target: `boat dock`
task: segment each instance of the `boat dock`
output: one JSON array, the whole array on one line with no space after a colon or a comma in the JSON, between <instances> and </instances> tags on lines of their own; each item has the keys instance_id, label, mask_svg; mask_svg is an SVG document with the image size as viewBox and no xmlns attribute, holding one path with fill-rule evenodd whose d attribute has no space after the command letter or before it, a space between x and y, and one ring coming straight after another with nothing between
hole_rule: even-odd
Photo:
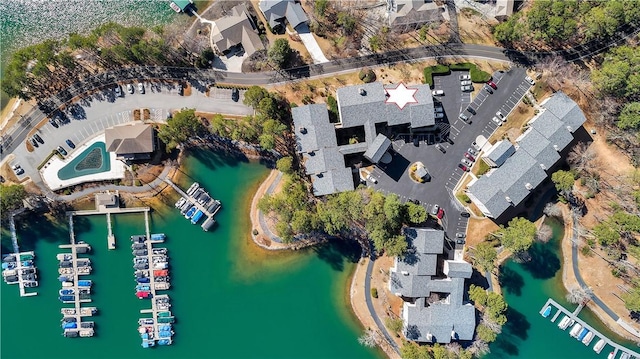
<instances>
[{"instance_id":1,"label":"boat dock","mask_svg":"<svg viewBox=\"0 0 640 359\"><path fill-rule=\"evenodd\" d=\"M139 311L144 314L151 314L151 318L140 318L138 331L141 337L143 348L154 347L156 343L160 345L171 345L173 332L171 324L174 320L169 310L171 305L169 295L156 293L161 290L167 290L171 287L168 266L168 256L166 248L153 248L154 244L163 243L166 238L164 234L148 234L148 217L146 217L147 234L132 236L132 250L134 257L134 264L136 283L135 294L140 299L151 299L151 309L146 309Z\"/></svg>"},{"instance_id":2,"label":"boat dock","mask_svg":"<svg viewBox=\"0 0 640 359\"><path fill-rule=\"evenodd\" d=\"M98 209L94 210L84 210L67 212L71 215L74 216L103 215L106 215L107 221L108 233L107 237L108 249L112 250L116 248L116 239L113 233L112 226L111 214L138 213L143 213L148 214L151 208L147 207L121 208L119 207L106 207L102 206Z\"/></svg>"},{"instance_id":3,"label":"boat dock","mask_svg":"<svg viewBox=\"0 0 640 359\"><path fill-rule=\"evenodd\" d=\"M184 191L169 179L165 178L164 180L178 192L182 197L175 205L187 219L190 219L192 224L196 224L203 216L207 217L200 227L205 231L208 231L215 223L214 216L221 208L221 202L213 198L196 182L193 183L187 191Z\"/></svg>"},{"instance_id":4,"label":"boat dock","mask_svg":"<svg viewBox=\"0 0 640 359\"><path fill-rule=\"evenodd\" d=\"M89 280L82 280L79 276L90 274L91 270L91 261L87 258L79 258L77 255L87 253L91 250L91 246L81 241L76 243L73 227L73 214L69 213L70 240L70 244L66 245L59 245L59 248L66 249L70 249L71 253L64 253L58 254L60 279L62 286L59 298L61 302L68 304L74 304L74 308L62 308L61 313L63 316L62 323L63 335L66 337L90 337L94 335L94 322L90 321L84 321L84 317L91 316L98 310L94 307L84 308L80 304L91 302L90 294L92 282Z\"/></svg>"},{"instance_id":5,"label":"boat dock","mask_svg":"<svg viewBox=\"0 0 640 359\"><path fill-rule=\"evenodd\" d=\"M543 317L548 318L555 308L555 312L551 318L551 322L555 322L562 313L570 320L571 325L562 325L562 322L558 325L562 330L566 330L569 326L573 326L571 334L583 343L588 346L593 342L598 343L601 339L605 345L597 349L598 344L592 349L599 354L607 345L612 347L610 354L609 359L617 358L620 352L622 357L625 353L629 356L640 358L640 354L629 349L614 342L593 328L577 316L584 306L582 302L573 312L565 308L550 297L539 312ZM577 333L581 333L580 337Z\"/></svg>"},{"instance_id":6,"label":"boat dock","mask_svg":"<svg viewBox=\"0 0 640 359\"><path fill-rule=\"evenodd\" d=\"M3 256L2 261L2 272L3 280L8 284L18 284L20 295L22 297L35 296L38 292L28 292L26 288L33 288L38 286L37 275L37 269L34 264L35 254L33 251L20 252L17 237L15 222L15 216L25 209L9 214L9 224L13 249L13 253L8 254Z\"/></svg>"}]
</instances>

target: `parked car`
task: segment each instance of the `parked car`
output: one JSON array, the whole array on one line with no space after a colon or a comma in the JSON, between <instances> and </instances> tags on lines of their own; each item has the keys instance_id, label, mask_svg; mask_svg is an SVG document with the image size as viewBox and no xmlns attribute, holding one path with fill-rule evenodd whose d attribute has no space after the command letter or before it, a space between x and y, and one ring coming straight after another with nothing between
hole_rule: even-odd
<instances>
[{"instance_id":1,"label":"parked car","mask_svg":"<svg viewBox=\"0 0 640 359\"><path fill-rule=\"evenodd\" d=\"M471 166L474 164L471 161L465 158L463 158L459 161L462 161L460 162L467 166Z\"/></svg>"},{"instance_id":2,"label":"parked car","mask_svg":"<svg viewBox=\"0 0 640 359\"><path fill-rule=\"evenodd\" d=\"M465 86L461 86L461 91L464 92L472 92L474 89L472 85L463 85Z\"/></svg>"},{"instance_id":3,"label":"parked car","mask_svg":"<svg viewBox=\"0 0 640 359\"><path fill-rule=\"evenodd\" d=\"M462 113L457 117L463 121L467 122L469 119L470 118L466 115Z\"/></svg>"},{"instance_id":4,"label":"parked car","mask_svg":"<svg viewBox=\"0 0 640 359\"><path fill-rule=\"evenodd\" d=\"M440 119L444 118L444 113L435 113L435 119Z\"/></svg>"},{"instance_id":5,"label":"parked car","mask_svg":"<svg viewBox=\"0 0 640 359\"><path fill-rule=\"evenodd\" d=\"M469 170L469 168L465 165L461 163L460 164L459 162L458 167L461 169L466 172L470 171Z\"/></svg>"},{"instance_id":6,"label":"parked car","mask_svg":"<svg viewBox=\"0 0 640 359\"><path fill-rule=\"evenodd\" d=\"M127 84L126 86L128 93L133 94L134 92L134 88L132 84Z\"/></svg>"},{"instance_id":7,"label":"parked car","mask_svg":"<svg viewBox=\"0 0 640 359\"><path fill-rule=\"evenodd\" d=\"M183 86L180 82L178 85L178 94L182 96L183 94Z\"/></svg>"},{"instance_id":8,"label":"parked car","mask_svg":"<svg viewBox=\"0 0 640 359\"><path fill-rule=\"evenodd\" d=\"M50 117L49 122L53 127L58 128L59 128L59 126L55 119L56 118L51 118Z\"/></svg>"},{"instance_id":9,"label":"parked car","mask_svg":"<svg viewBox=\"0 0 640 359\"><path fill-rule=\"evenodd\" d=\"M144 94L145 94L145 90L143 85L140 81L137 86L138 88L139 93Z\"/></svg>"},{"instance_id":10,"label":"parked car","mask_svg":"<svg viewBox=\"0 0 640 359\"><path fill-rule=\"evenodd\" d=\"M453 140L449 137L447 137L446 140L450 145L454 145L455 144Z\"/></svg>"},{"instance_id":11,"label":"parked car","mask_svg":"<svg viewBox=\"0 0 640 359\"><path fill-rule=\"evenodd\" d=\"M493 94L493 89L489 86L484 86L484 88L483 86L484 90L491 94Z\"/></svg>"},{"instance_id":12,"label":"parked car","mask_svg":"<svg viewBox=\"0 0 640 359\"><path fill-rule=\"evenodd\" d=\"M468 152L465 152L464 156L468 159L473 162L475 162L475 158Z\"/></svg>"},{"instance_id":13,"label":"parked car","mask_svg":"<svg viewBox=\"0 0 640 359\"><path fill-rule=\"evenodd\" d=\"M502 121L496 117L494 116L492 119L495 124L499 126L503 125L502 124Z\"/></svg>"},{"instance_id":14,"label":"parked car","mask_svg":"<svg viewBox=\"0 0 640 359\"><path fill-rule=\"evenodd\" d=\"M438 212L440 208L438 204L434 204L432 208L430 213L433 215L437 215Z\"/></svg>"},{"instance_id":15,"label":"parked car","mask_svg":"<svg viewBox=\"0 0 640 359\"><path fill-rule=\"evenodd\" d=\"M116 85L115 90L114 88L115 94L117 97L121 97L122 96L122 92L119 85Z\"/></svg>"},{"instance_id":16,"label":"parked car","mask_svg":"<svg viewBox=\"0 0 640 359\"><path fill-rule=\"evenodd\" d=\"M464 75L460 75L459 78L461 81L464 80L470 80L471 78L469 74L462 74Z\"/></svg>"},{"instance_id":17,"label":"parked car","mask_svg":"<svg viewBox=\"0 0 640 359\"><path fill-rule=\"evenodd\" d=\"M58 145L57 150L61 155L66 156L67 154L67 152L63 147L59 146Z\"/></svg>"},{"instance_id":18,"label":"parked car","mask_svg":"<svg viewBox=\"0 0 640 359\"><path fill-rule=\"evenodd\" d=\"M497 90L497 85L492 81L488 81L486 84L493 88L495 90Z\"/></svg>"},{"instance_id":19,"label":"parked car","mask_svg":"<svg viewBox=\"0 0 640 359\"><path fill-rule=\"evenodd\" d=\"M462 86L467 85L472 85L472 81L468 80L463 80L465 81L461 81L461 84Z\"/></svg>"},{"instance_id":20,"label":"parked car","mask_svg":"<svg viewBox=\"0 0 640 359\"><path fill-rule=\"evenodd\" d=\"M434 112L437 113L442 113L444 112L443 107L439 106L435 106L434 108Z\"/></svg>"},{"instance_id":21,"label":"parked car","mask_svg":"<svg viewBox=\"0 0 640 359\"><path fill-rule=\"evenodd\" d=\"M436 144L435 147L437 149L441 152L444 153L446 153L446 149L442 146L440 144Z\"/></svg>"},{"instance_id":22,"label":"parked car","mask_svg":"<svg viewBox=\"0 0 640 359\"><path fill-rule=\"evenodd\" d=\"M437 213L437 215L436 215L438 219L442 219L444 215L444 210L441 208L440 208Z\"/></svg>"},{"instance_id":23,"label":"parked car","mask_svg":"<svg viewBox=\"0 0 640 359\"><path fill-rule=\"evenodd\" d=\"M65 141L68 146L73 149L75 149L76 146L75 145L70 139L68 139Z\"/></svg>"},{"instance_id":24,"label":"parked car","mask_svg":"<svg viewBox=\"0 0 640 359\"><path fill-rule=\"evenodd\" d=\"M468 218L470 217L470 213L465 211L463 212L461 212L460 215L461 217Z\"/></svg>"},{"instance_id":25,"label":"parked car","mask_svg":"<svg viewBox=\"0 0 640 359\"><path fill-rule=\"evenodd\" d=\"M39 136L40 135L36 133L33 137L41 144L45 144L44 143L43 139Z\"/></svg>"},{"instance_id":26,"label":"parked car","mask_svg":"<svg viewBox=\"0 0 640 359\"><path fill-rule=\"evenodd\" d=\"M474 156L478 155L477 154L477 151L471 148L469 148L468 147L467 152Z\"/></svg>"},{"instance_id":27,"label":"parked car","mask_svg":"<svg viewBox=\"0 0 640 359\"><path fill-rule=\"evenodd\" d=\"M34 139L33 137L29 139L29 142L35 147L39 147L39 145L37 141L36 142L35 137Z\"/></svg>"},{"instance_id":28,"label":"parked car","mask_svg":"<svg viewBox=\"0 0 640 359\"><path fill-rule=\"evenodd\" d=\"M473 142L472 143L472 147L477 150L479 151L480 150L480 146L478 145L476 141L475 141Z\"/></svg>"},{"instance_id":29,"label":"parked car","mask_svg":"<svg viewBox=\"0 0 640 359\"><path fill-rule=\"evenodd\" d=\"M502 113L501 111L497 111L496 114L496 116L504 122L506 122L506 118Z\"/></svg>"},{"instance_id":30,"label":"parked car","mask_svg":"<svg viewBox=\"0 0 640 359\"><path fill-rule=\"evenodd\" d=\"M461 244L461 245L465 244L465 240L461 238L457 238L456 240L456 244Z\"/></svg>"},{"instance_id":31,"label":"parked car","mask_svg":"<svg viewBox=\"0 0 640 359\"><path fill-rule=\"evenodd\" d=\"M456 238L464 238L466 237L465 233L459 232L457 233L456 234Z\"/></svg>"},{"instance_id":32,"label":"parked car","mask_svg":"<svg viewBox=\"0 0 640 359\"><path fill-rule=\"evenodd\" d=\"M444 95L444 91L442 90L433 90L432 93L433 96L442 96Z\"/></svg>"},{"instance_id":33,"label":"parked car","mask_svg":"<svg viewBox=\"0 0 640 359\"><path fill-rule=\"evenodd\" d=\"M532 85L535 85L535 82L531 77L527 76L525 77L525 81L527 81L530 85L534 86Z\"/></svg>"},{"instance_id":34,"label":"parked car","mask_svg":"<svg viewBox=\"0 0 640 359\"><path fill-rule=\"evenodd\" d=\"M370 172L368 175L367 173L366 179L370 181L375 184L379 183L378 182L377 179L372 176Z\"/></svg>"},{"instance_id":35,"label":"parked car","mask_svg":"<svg viewBox=\"0 0 640 359\"><path fill-rule=\"evenodd\" d=\"M477 114L475 109L469 106L468 108L467 106L467 111L474 115L476 115Z\"/></svg>"},{"instance_id":36,"label":"parked car","mask_svg":"<svg viewBox=\"0 0 640 359\"><path fill-rule=\"evenodd\" d=\"M11 167L14 172L16 175L20 175L24 173L24 171L19 164L16 164Z\"/></svg>"},{"instance_id":37,"label":"parked car","mask_svg":"<svg viewBox=\"0 0 640 359\"><path fill-rule=\"evenodd\" d=\"M239 100L239 89L235 88L232 91L232 99L234 102L238 102Z\"/></svg>"}]
</instances>

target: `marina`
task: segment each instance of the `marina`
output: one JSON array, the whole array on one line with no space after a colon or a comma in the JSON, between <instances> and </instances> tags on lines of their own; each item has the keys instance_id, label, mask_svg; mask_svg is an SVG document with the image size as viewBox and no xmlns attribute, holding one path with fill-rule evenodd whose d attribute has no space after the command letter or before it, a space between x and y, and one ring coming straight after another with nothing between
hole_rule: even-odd
<instances>
[{"instance_id":1,"label":"marina","mask_svg":"<svg viewBox=\"0 0 640 359\"><path fill-rule=\"evenodd\" d=\"M61 308L63 336L70 338L81 337L91 337L95 334L93 321L84 321L84 317L91 316L98 312L96 307L81 307L82 303L87 303L91 302L91 292L92 280L80 279L80 276L91 274L91 259L78 257L79 254L88 254L91 250L91 246L82 241L76 242L73 228L73 214L69 214L70 245L59 245L58 247L64 249L71 249L71 253L60 253L56 255L59 265L59 279L62 287L59 291L59 300L65 304L74 304L73 308Z\"/></svg>"},{"instance_id":2,"label":"marina","mask_svg":"<svg viewBox=\"0 0 640 359\"><path fill-rule=\"evenodd\" d=\"M178 186L168 179L164 180L170 185L182 196L175 204L176 207L186 219L190 220L191 224L197 224L203 217L207 217L202 224L201 227L204 231L208 231L215 223L214 215L221 209L221 202L211 197L198 182L194 182L185 192Z\"/></svg>"},{"instance_id":3,"label":"marina","mask_svg":"<svg viewBox=\"0 0 640 359\"><path fill-rule=\"evenodd\" d=\"M171 289L168 265L168 256L166 248L154 248L153 244L163 243L166 238L164 234L131 235L132 245L134 275L136 284L135 289L135 294L138 299L151 299L151 309L140 310L144 314L151 314L151 318L139 318L138 323L138 332L142 340L142 348L154 347L156 343L160 346L171 345L173 333L172 324L175 320L169 309L171 305L169 296L165 294L158 295L157 291Z\"/></svg>"},{"instance_id":4,"label":"marina","mask_svg":"<svg viewBox=\"0 0 640 359\"><path fill-rule=\"evenodd\" d=\"M596 342L592 349L599 354L608 346L612 347L607 357L611 359L617 358L622 359L632 357L640 358L640 354L629 349L614 342L589 325L578 317L580 310L584 307L584 303L580 305L572 312L565 308L554 300L549 298L539 313L545 318L551 317L550 321L555 323L560 315L565 315L559 320L557 325L559 329L564 330L571 328L568 334L586 346L590 346L593 341Z\"/></svg>"},{"instance_id":5,"label":"marina","mask_svg":"<svg viewBox=\"0 0 640 359\"><path fill-rule=\"evenodd\" d=\"M37 292L27 291L27 288L33 288L39 285L37 274L37 269L34 264L35 254L33 251L20 252L17 237L15 222L15 216L24 210L9 214L9 224L13 249L13 253L2 256L2 272L3 280L8 284L18 284L20 295L21 297L37 295Z\"/></svg>"}]
</instances>

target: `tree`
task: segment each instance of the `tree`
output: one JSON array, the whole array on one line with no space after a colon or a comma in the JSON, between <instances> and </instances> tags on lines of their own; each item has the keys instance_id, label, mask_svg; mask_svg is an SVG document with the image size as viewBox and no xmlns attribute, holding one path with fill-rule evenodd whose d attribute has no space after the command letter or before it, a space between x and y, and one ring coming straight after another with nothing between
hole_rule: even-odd
<instances>
[{"instance_id":1,"label":"tree","mask_svg":"<svg viewBox=\"0 0 640 359\"><path fill-rule=\"evenodd\" d=\"M393 318L389 317L385 319L385 325L391 332L396 334L397 335L402 330L403 326L403 322L401 318Z\"/></svg>"},{"instance_id":2,"label":"tree","mask_svg":"<svg viewBox=\"0 0 640 359\"><path fill-rule=\"evenodd\" d=\"M262 148L268 150L274 149L275 147L275 137L271 134L263 133L265 134L260 135L259 138L259 143Z\"/></svg>"},{"instance_id":3,"label":"tree","mask_svg":"<svg viewBox=\"0 0 640 359\"><path fill-rule=\"evenodd\" d=\"M376 52L381 49L382 41L381 37L377 35L374 35L369 38L369 44L372 51Z\"/></svg>"},{"instance_id":4,"label":"tree","mask_svg":"<svg viewBox=\"0 0 640 359\"><path fill-rule=\"evenodd\" d=\"M485 312L490 320L500 325L504 325L506 323L507 319L504 314L507 310L508 306L504 299L500 294L492 292L487 293L487 300Z\"/></svg>"},{"instance_id":5,"label":"tree","mask_svg":"<svg viewBox=\"0 0 640 359\"><path fill-rule=\"evenodd\" d=\"M614 227L613 229L612 225L607 221L597 224L593 229L593 233L598 242L603 246L611 246L617 244L620 240L620 235L618 231Z\"/></svg>"},{"instance_id":6,"label":"tree","mask_svg":"<svg viewBox=\"0 0 640 359\"><path fill-rule=\"evenodd\" d=\"M427 217L426 209L422 206L411 202L408 202L405 204L407 216L407 221L413 224L418 224L422 223L426 221Z\"/></svg>"},{"instance_id":7,"label":"tree","mask_svg":"<svg viewBox=\"0 0 640 359\"><path fill-rule=\"evenodd\" d=\"M477 326L476 331L477 337L481 340L487 343L490 343L496 340L497 336L497 334L485 325L481 324Z\"/></svg>"},{"instance_id":8,"label":"tree","mask_svg":"<svg viewBox=\"0 0 640 359\"><path fill-rule=\"evenodd\" d=\"M576 304L584 303L590 300L593 296L593 292L590 288L584 287L580 287L576 288L572 288L566 296L567 301L571 303Z\"/></svg>"},{"instance_id":9,"label":"tree","mask_svg":"<svg viewBox=\"0 0 640 359\"><path fill-rule=\"evenodd\" d=\"M537 240L544 243L548 242L552 237L553 236L553 232L552 228L548 225L544 224L543 223L537 231L536 236L536 240Z\"/></svg>"},{"instance_id":10,"label":"tree","mask_svg":"<svg viewBox=\"0 0 640 359\"><path fill-rule=\"evenodd\" d=\"M363 335L358 338L358 342L362 345L367 347L372 348L376 346L380 340L380 336L378 332L374 330L370 329L367 329L363 334Z\"/></svg>"},{"instance_id":11,"label":"tree","mask_svg":"<svg viewBox=\"0 0 640 359\"><path fill-rule=\"evenodd\" d=\"M398 195L394 194L388 194L385 199L383 210L388 222L389 222L397 228L402 222L402 212L403 206Z\"/></svg>"},{"instance_id":12,"label":"tree","mask_svg":"<svg viewBox=\"0 0 640 359\"><path fill-rule=\"evenodd\" d=\"M278 68L282 69L286 67L292 54L292 50L289 43L286 39L280 38L281 39L276 39L272 45L269 49L267 54L269 60L272 64Z\"/></svg>"},{"instance_id":13,"label":"tree","mask_svg":"<svg viewBox=\"0 0 640 359\"><path fill-rule=\"evenodd\" d=\"M408 248L408 244L404 235L396 235L389 238L385 243L383 248L389 256L401 256L405 254Z\"/></svg>"},{"instance_id":14,"label":"tree","mask_svg":"<svg viewBox=\"0 0 640 359\"><path fill-rule=\"evenodd\" d=\"M284 173L291 173L292 171L293 160L291 156L287 156L281 158L277 160L276 164L276 168L280 171Z\"/></svg>"},{"instance_id":15,"label":"tree","mask_svg":"<svg viewBox=\"0 0 640 359\"><path fill-rule=\"evenodd\" d=\"M329 0L318 0L314 3L315 9L314 7L314 12L318 17L323 18L325 17L325 13L327 9L329 4Z\"/></svg>"},{"instance_id":16,"label":"tree","mask_svg":"<svg viewBox=\"0 0 640 359\"><path fill-rule=\"evenodd\" d=\"M244 104L253 108L256 110L261 100L269 96L269 92L262 87L258 86L252 86L245 91L243 102Z\"/></svg>"},{"instance_id":17,"label":"tree","mask_svg":"<svg viewBox=\"0 0 640 359\"><path fill-rule=\"evenodd\" d=\"M536 231L535 224L525 218L517 217L508 222L508 227L501 226L501 229L494 233L492 235L500 239L501 243L507 248L515 252L522 252L528 250L532 244L535 237Z\"/></svg>"},{"instance_id":18,"label":"tree","mask_svg":"<svg viewBox=\"0 0 640 359\"><path fill-rule=\"evenodd\" d=\"M206 131L202 123L195 114L195 109L183 109L171 118L167 120L167 124L161 127L158 133L158 137L167 145L167 151L171 151L180 144L191 138L200 136Z\"/></svg>"},{"instance_id":19,"label":"tree","mask_svg":"<svg viewBox=\"0 0 640 359\"><path fill-rule=\"evenodd\" d=\"M622 294L622 298L625 302L625 306L628 310L638 312L640 311L640 287L635 286L628 292Z\"/></svg>"},{"instance_id":20,"label":"tree","mask_svg":"<svg viewBox=\"0 0 640 359\"><path fill-rule=\"evenodd\" d=\"M477 268L483 272L490 271L492 270L495 264L495 260L497 259L497 252L494 246L490 243L485 241L478 244L472 251L474 264Z\"/></svg>"},{"instance_id":21,"label":"tree","mask_svg":"<svg viewBox=\"0 0 640 359\"><path fill-rule=\"evenodd\" d=\"M485 289L479 286L477 286L473 284L471 284L469 288L469 299L473 301L476 305L483 306L485 306L487 302L487 293Z\"/></svg>"},{"instance_id":22,"label":"tree","mask_svg":"<svg viewBox=\"0 0 640 359\"><path fill-rule=\"evenodd\" d=\"M633 129L635 130L640 129L640 102L631 102L626 104L625 104L618 118L617 126L622 129Z\"/></svg>"},{"instance_id":23,"label":"tree","mask_svg":"<svg viewBox=\"0 0 640 359\"><path fill-rule=\"evenodd\" d=\"M400 354L403 359L431 359L432 355L428 351L428 347L424 346L419 346L413 342L408 341L404 341L400 349Z\"/></svg>"},{"instance_id":24,"label":"tree","mask_svg":"<svg viewBox=\"0 0 640 359\"><path fill-rule=\"evenodd\" d=\"M551 178L554 183L557 190L563 193L571 192L575 181L574 175L570 171L558 170L552 174Z\"/></svg>"},{"instance_id":25,"label":"tree","mask_svg":"<svg viewBox=\"0 0 640 359\"><path fill-rule=\"evenodd\" d=\"M9 214L10 211L20 208L22 206L22 202L26 197L26 192L23 186L19 185L0 185L0 212L3 216Z\"/></svg>"},{"instance_id":26,"label":"tree","mask_svg":"<svg viewBox=\"0 0 640 359\"><path fill-rule=\"evenodd\" d=\"M339 11L338 16L336 23L338 25L341 27L345 35L350 35L355 31L356 23L356 18L347 12L340 12Z\"/></svg>"}]
</instances>

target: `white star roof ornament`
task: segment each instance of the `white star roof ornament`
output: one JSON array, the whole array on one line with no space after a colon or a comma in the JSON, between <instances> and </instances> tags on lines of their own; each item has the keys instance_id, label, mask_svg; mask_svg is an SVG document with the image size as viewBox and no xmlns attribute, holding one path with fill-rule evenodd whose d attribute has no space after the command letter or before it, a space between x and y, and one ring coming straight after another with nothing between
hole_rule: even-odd
<instances>
[{"instance_id":1,"label":"white star roof ornament","mask_svg":"<svg viewBox=\"0 0 640 359\"><path fill-rule=\"evenodd\" d=\"M402 110L407 104L412 103L419 103L415 98L415 94L417 91L417 89L413 89L407 88L402 82L394 89L385 89L385 90L389 96L385 102L386 103L394 103Z\"/></svg>"}]
</instances>

